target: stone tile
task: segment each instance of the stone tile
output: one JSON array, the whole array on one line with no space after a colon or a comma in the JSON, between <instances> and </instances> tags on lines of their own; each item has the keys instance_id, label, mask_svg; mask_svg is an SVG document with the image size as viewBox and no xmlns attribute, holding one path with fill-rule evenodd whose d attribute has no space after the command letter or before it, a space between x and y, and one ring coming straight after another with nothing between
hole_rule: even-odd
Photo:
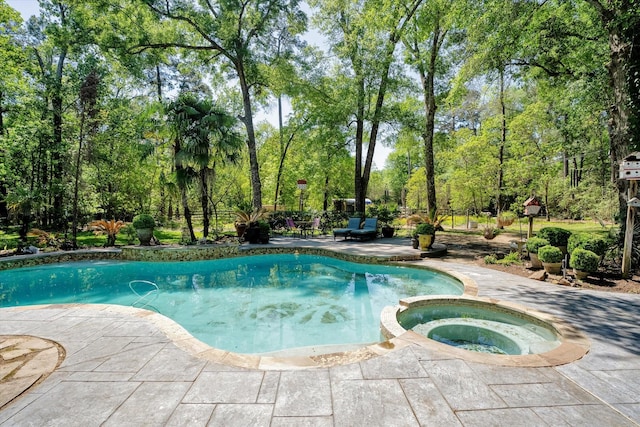
<instances>
[{"instance_id":1,"label":"stone tile","mask_svg":"<svg viewBox=\"0 0 640 427\"><path fill-rule=\"evenodd\" d=\"M333 413L331 403L331 387L328 370L308 370L304 371L286 371L281 373L280 378L280 383L275 404L274 416L317 416L330 415Z\"/></svg>"},{"instance_id":2,"label":"stone tile","mask_svg":"<svg viewBox=\"0 0 640 427\"><path fill-rule=\"evenodd\" d=\"M324 417L273 417L271 422L270 427L334 427L333 418L330 416L326 416Z\"/></svg>"},{"instance_id":3,"label":"stone tile","mask_svg":"<svg viewBox=\"0 0 640 427\"><path fill-rule=\"evenodd\" d=\"M255 403L257 399L264 376L264 372L252 371L239 371L235 372L204 372L200 374L183 400L183 403Z\"/></svg>"},{"instance_id":4,"label":"stone tile","mask_svg":"<svg viewBox=\"0 0 640 427\"><path fill-rule=\"evenodd\" d=\"M147 382L141 384L133 393L109 418L103 425L106 427L110 426L137 425L162 425L169 419L191 385L191 383L183 382Z\"/></svg>"},{"instance_id":5,"label":"stone tile","mask_svg":"<svg viewBox=\"0 0 640 427\"><path fill-rule=\"evenodd\" d=\"M561 406L532 408L539 417L546 423L551 426L559 426L563 425L570 426L617 426L615 427L637 426L638 425L628 419L608 406L602 405L581 405L575 406Z\"/></svg>"},{"instance_id":6,"label":"stone tile","mask_svg":"<svg viewBox=\"0 0 640 427\"><path fill-rule=\"evenodd\" d=\"M461 425L454 412L437 389L431 379L425 378L417 379L401 379L399 382L421 426L450 426L452 427Z\"/></svg>"},{"instance_id":7,"label":"stone tile","mask_svg":"<svg viewBox=\"0 0 640 427\"><path fill-rule=\"evenodd\" d=\"M409 347L404 348L360 363L364 379L402 378L428 377L418 359Z\"/></svg>"},{"instance_id":8,"label":"stone tile","mask_svg":"<svg viewBox=\"0 0 640 427\"><path fill-rule=\"evenodd\" d=\"M232 427L270 427L273 405L267 404L218 404L214 410L210 421L209 426Z\"/></svg>"},{"instance_id":9,"label":"stone tile","mask_svg":"<svg viewBox=\"0 0 640 427\"><path fill-rule=\"evenodd\" d=\"M63 367L67 367L80 364L86 362L91 362L101 358L105 358L120 354L127 345L131 342L132 338L130 337L107 337L94 341L71 355L67 349L67 356L61 366Z\"/></svg>"},{"instance_id":10,"label":"stone tile","mask_svg":"<svg viewBox=\"0 0 640 427\"><path fill-rule=\"evenodd\" d=\"M111 357L95 368L95 371L102 372L124 372L135 373L139 371L166 346L163 344L141 345L131 343L126 347L115 357Z\"/></svg>"},{"instance_id":11,"label":"stone tile","mask_svg":"<svg viewBox=\"0 0 640 427\"><path fill-rule=\"evenodd\" d=\"M81 372L69 372L67 379L70 381L102 382L107 382L130 381L134 373L126 372L101 372L91 371L87 372L83 371Z\"/></svg>"},{"instance_id":12,"label":"stone tile","mask_svg":"<svg viewBox=\"0 0 640 427\"><path fill-rule=\"evenodd\" d=\"M352 363L345 365L340 365L332 367L329 370L331 381L342 380L357 379L363 379L362 369L360 363Z\"/></svg>"},{"instance_id":13,"label":"stone tile","mask_svg":"<svg viewBox=\"0 0 640 427\"><path fill-rule=\"evenodd\" d=\"M151 337L155 340L160 339L164 341L168 341L165 335L153 325L146 321L138 321L123 320L114 322L112 326L107 330L105 332L105 336L117 336L140 337Z\"/></svg>"},{"instance_id":14,"label":"stone tile","mask_svg":"<svg viewBox=\"0 0 640 427\"><path fill-rule=\"evenodd\" d=\"M169 344L160 351L134 376L133 380L144 381L194 381L205 365L206 362L188 354L177 348L173 344Z\"/></svg>"},{"instance_id":15,"label":"stone tile","mask_svg":"<svg viewBox=\"0 0 640 427\"><path fill-rule=\"evenodd\" d=\"M634 402L640 402L640 370L599 370L590 372L595 376L608 383L622 383L629 389L633 390L635 397Z\"/></svg>"},{"instance_id":16,"label":"stone tile","mask_svg":"<svg viewBox=\"0 0 640 427\"><path fill-rule=\"evenodd\" d=\"M636 381L640 381L640 371L631 371L627 370L613 371L587 371L575 365L563 367L562 372L573 381L581 387L588 390L598 390L597 397L609 403L635 403L640 402L640 384Z\"/></svg>"},{"instance_id":17,"label":"stone tile","mask_svg":"<svg viewBox=\"0 0 640 427\"><path fill-rule=\"evenodd\" d=\"M16 424L7 422L13 416L24 408L28 406L41 395L33 393L28 393L21 396L17 399L10 403L4 407L0 407L0 425L5 426L11 426Z\"/></svg>"},{"instance_id":18,"label":"stone tile","mask_svg":"<svg viewBox=\"0 0 640 427\"><path fill-rule=\"evenodd\" d=\"M420 362L427 373L448 403L455 411L462 410L501 408L507 407L505 402L483 381L477 375L464 361L452 359L451 360L429 361Z\"/></svg>"},{"instance_id":19,"label":"stone tile","mask_svg":"<svg viewBox=\"0 0 640 427\"><path fill-rule=\"evenodd\" d=\"M165 427L192 427L207 426L216 405L214 404L179 404L165 425Z\"/></svg>"},{"instance_id":20,"label":"stone tile","mask_svg":"<svg viewBox=\"0 0 640 427\"><path fill-rule=\"evenodd\" d=\"M280 372L276 371L268 371L264 373L264 377L261 385L257 400L257 403L275 403L277 394L280 377Z\"/></svg>"},{"instance_id":21,"label":"stone tile","mask_svg":"<svg viewBox=\"0 0 640 427\"><path fill-rule=\"evenodd\" d=\"M565 380L551 383L520 384L500 385L494 385L490 387L506 402L508 406L515 407L554 406L588 403L600 403L594 396L570 382Z\"/></svg>"},{"instance_id":22,"label":"stone tile","mask_svg":"<svg viewBox=\"0 0 640 427\"><path fill-rule=\"evenodd\" d=\"M640 404L618 404L613 406L623 414L635 421L636 423L640 424Z\"/></svg>"},{"instance_id":23,"label":"stone tile","mask_svg":"<svg viewBox=\"0 0 640 427\"><path fill-rule=\"evenodd\" d=\"M68 427L81 427L100 426L133 392L139 384L134 382L95 383L77 382L61 382L47 393L32 402L24 409L7 420L7 425L56 425Z\"/></svg>"},{"instance_id":24,"label":"stone tile","mask_svg":"<svg viewBox=\"0 0 640 427\"><path fill-rule=\"evenodd\" d=\"M466 411L461 411L457 412L457 416L465 427L510 427L514 426L523 427L539 427L545 425L544 421L532 410L528 408L509 408L507 409L497 409ZM553 426L558 424L549 424Z\"/></svg>"},{"instance_id":25,"label":"stone tile","mask_svg":"<svg viewBox=\"0 0 640 427\"><path fill-rule=\"evenodd\" d=\"M409 347L414 354L418 360L422 361L423 360L427 361L432 360L438 360L451 359L451 356L448 354L428 348L416 344Z\"/></svg>"},{"instance_id":26,"label":"stone tile","mask_svg":"<svg viewBox=\"0 0 640 427\"><path fill-rule=\"evenodd\" d=\"M533 383L553 381L561 377L556 370L548 367L536 368L528 368L501 366L476 363L468 363L469 367L487 384L510 384Z\"/></svg>"},{"instance_id":27,"label":"stone tile","mask_svg":"<svg viewBox=\"0 0 640 427\"><path fill-rule=\"evenodd\" d=\"M419 424L397 380L384 379L382 380L345 380L335 381L332 385L334 416L334 422L336 426L401 426L405 427L418 426Z\"/></svg>"}]
</instances>

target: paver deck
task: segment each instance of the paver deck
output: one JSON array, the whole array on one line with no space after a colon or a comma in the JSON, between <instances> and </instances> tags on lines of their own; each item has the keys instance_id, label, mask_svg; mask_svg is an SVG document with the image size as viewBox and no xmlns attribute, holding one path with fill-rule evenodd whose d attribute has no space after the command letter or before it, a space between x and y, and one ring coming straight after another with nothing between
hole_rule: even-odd
<instances>
[{"instance_id":1,"label":"paver deck","mask_svg":"<svg viewBox=\"0 0 640 427\"><path fill-rule=\"evenodd\" d=\"M105 306L57 305L35 308L0 308L0 335L28 335L54 341L63 346L66 356L59 367L41 383L0 410L0 425L131 426L189 425L238 426L529 426L640 426L640 296L581 290L543 283L471 265L440 260L423 260L414 262L454 270L477 281L480 296L513 302L555 315L583 331L591 342L591 351L581 359L563 366L538 368L497 366L471 362L410 343L371 359L325 368L301 369L295 367L266 370L245 368L203 360L173 341L163 329L143 316ZM385 239L364 243L314 239L272 239L274 245L326 245L333 250L380 255L414 251L408 246L389 245Z\"/></svg>"}]
</instances>

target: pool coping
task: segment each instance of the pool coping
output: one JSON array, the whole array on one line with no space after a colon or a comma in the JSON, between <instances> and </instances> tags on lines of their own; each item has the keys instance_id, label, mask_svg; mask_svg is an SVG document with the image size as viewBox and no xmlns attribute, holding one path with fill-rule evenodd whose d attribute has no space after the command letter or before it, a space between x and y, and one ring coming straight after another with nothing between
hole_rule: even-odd
<instances>
[{"instance_id":1,"label":"pool coping","mask_svg":"<svg viewBox=\"0 0 640 427\"><path fill-rule=\"evenodd\" d=\"M391 340L395 339L401 341L417 344L424 348L443 353L472 362L494 365L520 367L551 367L567 364L583 358L590 351L590 341L582 332L563 320L551 315L516 303L468 295L463 295L458 297L434 296L420 296L408 298L401 300L399 305L385 307L381 315L381 329L384 336ZM505 311L510 311L531 317L546 324L555 330L561 341L559 346L547 352L537 354L519 355L500 355L481 353L457 348L428 338L411 330L407 330L401 326L397 319L397 315L401 312L414 307L426 306L432 303L453 302L462 301L470 305L478 304L495 306Z\"/></svg>"}]
</instances>

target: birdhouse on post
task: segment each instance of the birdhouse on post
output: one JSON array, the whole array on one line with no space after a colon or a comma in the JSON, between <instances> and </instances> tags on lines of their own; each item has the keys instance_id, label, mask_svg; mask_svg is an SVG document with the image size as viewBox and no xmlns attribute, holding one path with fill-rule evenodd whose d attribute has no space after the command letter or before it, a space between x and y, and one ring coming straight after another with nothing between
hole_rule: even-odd
<instances>
[{"instance_id":1,"label":"birdhouse on post","mask_svg":"<svg viewBox=\"0 0 640 427\"><path fill-rule=\"evenodd\" d=\"M527 236L527 239L531 238L533 234L533 218L539 214L542 206L539 200L534 195L525 201L523 205L524 205L524 214L529 217L529 224Z\"/></svg>"},{"instance_id":2,"label":"birdhouse on post","mask_svg":"<svg viewBox=\"0 0 640 427\"><path fill-rule=\"evenodd\" d=\"M629 277L631 268L631 251L633 240L633 234L635 219L635 211L640 205L636 197L638 181L640 180L640 152L633 152L622 160L619 169L619 179L628 181L627 200L627 215L625 229L625 235L622 262L622 274L625 278Z\"/></svg>"}]
</instances>

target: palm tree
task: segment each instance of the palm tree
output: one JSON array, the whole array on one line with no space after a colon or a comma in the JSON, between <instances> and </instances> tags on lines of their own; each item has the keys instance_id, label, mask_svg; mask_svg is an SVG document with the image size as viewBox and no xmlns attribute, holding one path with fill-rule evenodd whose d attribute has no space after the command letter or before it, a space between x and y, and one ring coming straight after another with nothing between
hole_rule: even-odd
<instances>
[{"instance_id":1,"label":"palm tree","mask_svg":"<svg viewBox=\"0 0 640 427\"><path fill-rule=\"evenodd\" d=\"M236 127L238 122L237 118L229 114L209 100L200 100L189 94L183 94L169 106L170 119L174 132L174 158L177 182L180 189L184 215L186 219L192 241L196 241L187 200L186 193L188 185L197 179L199 184L201 205L203 213L203 237L207 237L209 233L209 220L210 214L208 196L209 182L215 178L215 170L217 162L237 161L243 141Z\"/></svg>"}]
</instances>

